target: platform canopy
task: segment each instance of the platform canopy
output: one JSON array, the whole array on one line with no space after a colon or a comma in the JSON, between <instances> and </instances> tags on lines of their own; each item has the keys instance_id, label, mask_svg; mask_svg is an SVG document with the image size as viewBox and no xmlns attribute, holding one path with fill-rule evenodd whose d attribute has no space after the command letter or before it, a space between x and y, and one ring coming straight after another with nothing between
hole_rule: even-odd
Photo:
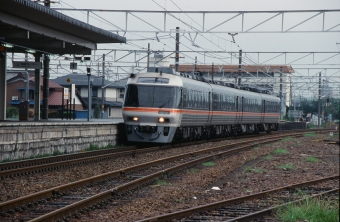
<instances>
[{"instance_id":1,"label":"platform canopy","mask_svg":"<svg viewBox=\"0 0 340 222\"><path fill-rule=\"evenodd\" d=\"M102 29L98 28L75 19L60 13L50 8L28 0L1 0L0 15L0 37L1 45L6 45L8 52L21 53L25 53L29 50L34 50L38 52L50 54L56 54L60 55L67 54L90 55L92 50L97 49L97 43L126 43L126 38Z\"/></svg>"}]
</instances>

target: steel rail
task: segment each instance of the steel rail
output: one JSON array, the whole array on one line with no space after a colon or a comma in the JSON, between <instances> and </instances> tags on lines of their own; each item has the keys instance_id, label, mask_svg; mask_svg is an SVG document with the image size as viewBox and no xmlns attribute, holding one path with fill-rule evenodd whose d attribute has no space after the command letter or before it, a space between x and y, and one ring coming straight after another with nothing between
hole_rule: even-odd
<instances>
[{"instance_id":1,"label":"steel rail","mask_svg":"<svg viewBox=\"0 0 340 222\"><path fill-rule=\"evenodd\" d=\"M237 145L250 144L245 146L214 154L188 162L150 175L133 181L117 187L110 191L106 191L100 194L98 194L85 200L75 203L49 214L44 215L41 220L53 221L56 217L61 218L79 211L90 206L92 206L102 202L112 195L122 194L127 191L135 188L152 182L158 178L163 176L166 174L172 174L172 173L199 163L210 160L217 156L226 155L235 152L239 152L254 146L254 141L249 141L234 143L199 151L186 153L181 155L173 156L169 158L165 158L158 160L115 171L94 177L47 190L24 197L9 201L0 204L0 212L5 213L3 212L10 211L14 208L19 208L26 204L32 204L33 200L38 202L42 198L51 198L53 194L65 192L81 186L84 186L90 183L94 183L112 177L120 175L125 175L125 173L156 164L182 158L186 156L192 156L192 155L215 151ZM279 135L277 138L258 143L260 144L267 143L279 140L287 136L288 135ZM265 140L262 138L255 141Z\"/></svg>"},{"instance_id":2,"label":"steel rail","mask_svg":"<svg viewBox=\"0 0 340 222\"><path fill-rule=\"evenodd\" d=\"M159 150L161 149L174 148L172 145L166 145L162 146L159 146L141 149L137 149L133 147L129 147L130 151L118 151L126 148L121 148L118 150L114 151L114 149L108 151L108 154L100 154L102 153L106 153L105 150L97 152L96 151L90 152L89 156L85 153L79 154L75 154L75 159L71 156L66 156L64 160L64 158L52 157L50 164L48 160L40 162L45 164L29 166L27 167L16 168L8 170L0 171L0 179L30 174L44 172L76 165L90 163L107 160L118 156L130 155L134 156L138 153L149 152ZM309 132L320 132L330 130L328 129L324 129L322 130L318 129L316 130L294 130L298 133ZM198 143L196 142L188 142L186 143L180 143L176 145L186 146ZM221 141L221 137L216 140L208 140L209 142L214 141L212 142ZM279 135L290 135L291 131L283 133ZM249 135L245 135L244 137L236 137L240 139L245 138L249 138ZM22 161L24 162L21 166L28 164L28 161ZM255 136L251 135L250 138Z\"/></svg>"},{"instance_id":3,"label":"steel rail","mask_svg":"<svg viewBox=\"0 0 340 222\"><path fill-rule=\"evenodd\" d=\"M197 214L201 212L205 212L211 210L217 209L230 204L236 204L241 202L258 198L260 198L269 194L285 189L311 185L317 183L326 181L332 179L339 178L339 175L333 175L333 176L305 182L286 186L254 194L240 197L226 200L220 201L214 203L208 204L202 206L190 208L188 209L170 213L154 217L146 218L147 219L140 220L137 222L165 221L169 221L174 219L178 219L189 216L193 214ZM234 219L230 221L240 221L238 220ZM339 188L335 189L339 191ZM248 215L251 216L253 215Z\"/></svg>"},{"instance_id":4,"label":"steel rail","mask_svg":"<svg viewBox=\"0 0 340 222\"><path fill-rule=\"evenodd\" d=\"M99 156L107 154L116 153L120 152L137 150L136 146L129 146L125 147L117 148L112 148L103 150L91 151L80 153L67 154L50 157L23 160L4 163L0 163L0 174L0 178L6 176L10 176L11 174L1 173L2 172L16 169L32 167L42 165L49 166L45 164L50 164L58 162L73 160L85 158L95 156ZM164 145L155 147L153 148L157 149L161 149L172 148L174 145ZM12 173L12 175L30 172L29 171L20 171L16 174L15 171L11 171ZM180 145L188 145L195 144L195 142L190 142L186 143L180 143ZM241 137L236 138L249 138L249 134ZM307 131L320 131L320 129L311 129ZM292 133L290 132L280 131L279 132L285 133ZM294 132L299 132L299 130L294 130ZM232 139L235 137L230 137L228 138ZM31 171L38 170L36 168ZM222 140L220 138L216 140ZM209 141L215 141L214 139ZM224 139L229 139L227 138L221 138ZM327 130L326 128L322 130Z\"/></svg>"},{"instance_id":5,"label":"steel rail","mask_svg":"<svg viewBox=\"0 0 340 222\"><path fill-rule=\"evenodd\" d=\"M321 194L316 194L310 197L308 197L293 201L283 204L263 210L253 213L240 217L238 217L234 219L228 220L228 222L245 222L250 221L250 220L259 218L259 217L271 214L273 211L277 209L288 205L302 202L309 198L315 198L327 195L332 193L339 192L339 188L334 189L330 190L320 193Z\"/></svg>"},{"instance_id":6,"label":"steel rail","mask_svg":"<svg viewBox=\"0 0 340 222\"><path fill-rule=\"evenodd\" d=\"M250 145L246 145L241 147L226 151L215 154L210 155L169 168L132 181L130 182L114 188L80 201L54 211L34 219L29 222L38 222L42 221L46 222L50 221L54 221L62 219L67 219L73 215L84 209L93 208L93 209L106 203L112 196L117 195L121 195L129 191L145 185L151 183L159 178L161 178L165 175L169 175L192 166L199 164L199 163L211 160L217 156L220 156L242 151L254 146L253 141L241 142L244 143L251 143ZM268 143L278 140L285 136L281 136L280 138L273 139L258 143L259 144ZM193 152L185 154L188 155L196 154L196 152ZM205 153L209 151L204 150ZM230 147L230 144L226 145ZM220 146L219 149L224 146ZM165 160L168 161L167 157Z\"/></svg>"},{"instance_id":7,"label":"steel rail","mask_svg":"<svg viewBox=\"0 0 340 222\"><path fill-rule=\"evenodd\" d=\"M163 162L175 160L177 159L194 155L197 155L222 149L225 149L231 146L240 145L263 140L266 138L261 138L251 141L244 141L206 149L193 152L189 152L158 160L149 162L118 170L99 175L67 184L42 191L35 193L19 198L0 203L0 213L26 205L44 199L51 198L53 195L60 194L67 192L70 190L84 186L93 183L106 180L106 179L122 175L143 168L162 163ZM281 135L273 139L276 140L285 137L287 135Z\"/></svg>"},{"instance_id":8,"label":"steel rail","mask_svg":"<svg viewBox=\"0 0 340 222\"><path fill-rule=\"evenodd\" d=\"M21 168L39 165L70 160L81 158L106 154L136 149L136 147L134 146L126 146L128 147L112 148L93 151L89 151L80 153L76 153L60 155L57 156L40 158L23 160L10 162L6 163L0 163L0 172L3 171L13 169Z\"/></svg>"}]
</instances>

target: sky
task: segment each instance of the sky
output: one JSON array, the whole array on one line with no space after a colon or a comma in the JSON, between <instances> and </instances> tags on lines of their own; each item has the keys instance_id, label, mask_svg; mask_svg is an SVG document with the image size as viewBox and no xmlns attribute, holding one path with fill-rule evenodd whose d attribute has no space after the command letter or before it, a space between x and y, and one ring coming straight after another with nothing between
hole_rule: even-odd
<instances>
[{"instance_id":1,"label":"sky","mask_svg":"<svg viewBox=\"0 0 340 222\"><path fill-rule=\"evenodd\" d=\"M245 52L277 52L277 54L253 54L244 55L243 62L249 65L258 63L269 65L274 64L291 63L292 67L296 69L296 76L312 77L312 81L317 81L317 75L321 70L324 76L335 85L340 85L340 55L332 53L326 54L306 54L300 53L284 55L279 55L283 52L340 52L340 25L334 28L338 32L269 33L275 31L280 31L282 15L277 16L252 30L264 33L239 33L234 36L236 43L228 33L200 33L196 35L194 29L202 30L203 14L186 14L172 13L173 17L167 14L166 30L173 29L179 26L181 30L180 43L180 50L193 51L180 54L180 63L193 64L196 56L199 64L212 64L218 65L229 64L238 64L238 59L235 53L232 58L228 52L237 52L241 49ZM299 10L321 10L340 9L340 0L236 0L144 0L82 0L56 0L57 3L52 4L52 8L98 9L107 10L191 11L232 11L236 13L210 14L205 14L205 29L210 29L222 22L235 16L237 17L218 27L214 31L236 33L243 27L246 30L272 17L275 13L244 14L244 24L242 24L242 16L236 16L238 11L266 11ZM146 67L145 52L133 53L129 54L129 50L146 50L149 43L153 51L175 51L175 33L164 32L164 15L151 13L133 13L128 15L128 22L126 22L126 14L122 12L103 12L97 11L90 14L89 21L91 25L123 35L127 38L127 44L98 44L98 50L92 55L98 60L103 53L107 54L106 61L110 61L108 71L114 76L138 70L135 66ZM284 13L284 30L294 26L317 13ZM323 27L321 14L293 29L302 31L319 30ZM327 29L340 24L340 12L326 14L324 26ZM59 11L80 21L87 22L87 14L83 11ZM202 51L224 51L227 53L196 53ZM131 32L116 31L120 29L125 29L126 25ZM115 49L123 50L115 54L111 50ZM112 60L122 58L118 64ZM319 66L309 64L321 62ZM170 52L165 52L165 56L170 55ZM132 63L140 59L140 63ZM55 77L60 74L54 72ZM171 59L172 65L175 60Z\"/></svg>"}]
</instances>

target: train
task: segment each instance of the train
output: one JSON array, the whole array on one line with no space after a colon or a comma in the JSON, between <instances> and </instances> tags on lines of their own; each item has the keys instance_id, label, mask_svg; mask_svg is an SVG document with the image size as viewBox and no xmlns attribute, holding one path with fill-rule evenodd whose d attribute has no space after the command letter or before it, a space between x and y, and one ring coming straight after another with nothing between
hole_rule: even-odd
<instances>
[{"instance_id":1,"label":"train","mask_svg":"<svg viewBox=\"0 0 340 222\"><path fill-rule=\"evenodd\" d=\"M277 130L280 116L280 99L274 95L265 90L261 90L257 88L244 86L240 87L234 84L220 81L213 81L202 76L202 73L196 72L189 74L176 72L172 69L168 68L151 68L144 73L130 74L125 91L122 112L128 142L167 143L224 137L250 133L269 132Z\"/></svg>"}]
</instances>

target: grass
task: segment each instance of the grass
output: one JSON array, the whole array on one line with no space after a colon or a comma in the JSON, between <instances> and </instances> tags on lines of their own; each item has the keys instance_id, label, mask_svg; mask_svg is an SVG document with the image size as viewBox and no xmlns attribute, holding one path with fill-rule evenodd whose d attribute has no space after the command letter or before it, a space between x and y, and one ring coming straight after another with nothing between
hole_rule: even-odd
<instances>
[{"instance_id":1,"label":"grass","mask_svg":"<svg viewBox=\"0 0 340 222\"><path fill-rule=\"evenodd\" d=\"M259 150L260 148L261 147L257 146L252 149L254 150Z\"/></svg>"},{"instance_id":2,"label":"grass","mask_svg":"<svg viewBox=\"0 0 340 222\"><path fill-rule=\"evenodd\" d=\"M305 194L301 189L297 188L295 189L297 194L301 196Z\"/></svg>"},{"instance_id":3,"label":"grass","mask_svg":"<svg viewBox=\"0 0 340 222\"><path fill-rule=\"evenodd\" d=\"M114 148L117 147L111 144L105 145L107 146L99 147L99 146L94 144L90 144L90 147L85 149L85 151L92 151L104 149Z\"/></svg>"},{"instance_id":4,"label":"grass","mask_svg":"<svg viewBox=\"0 0 340 222\"><path fill-rule=\"evenodd\" d=\"M291 141L289 140L294 140L296 139L291 137L287 137L285 138L284 138L280 141L282 142Z\"/></svg>"},{"instance_id":5,"label":"grass","mask_svg":"<svg viewBox=\"0 0 340 222\"><path fill-rule=\"evenodd\" d=\"M306 133L302 135L305 137L311 137L317 135L313 132L309 133Z\"/></svg>"},{"instance_id":6,"label":"grass","mask_svg":"<svg viewBox=\"0 0 340 222\"><path fill-rule=\"evenodd\" d=\"M257 168L247 167L245 170L245 172L248 172L261 173L265 172L265 170L261 168Z\"/></svg>"},{"instance_id":7,"label":"grass","mask_svg":"<svg viewBox=\"0 0 340 222\"><path fill-rule=\"evenodd\" d=\"M216 165L214 162L210 161L211 162L207 162L203 163L203 166L207 167L211 167Z\"/></svg>"},{"instance_id":8,"label":"grass","mask_svg":"<svg viewBox=\"0 0 340 222\"><path fill-rule=\"evenodd\" d=\"M171 184L163 180L157 180L157 182L156 186L164 186L169 185Z\"/></svg>"},{"instance_id":9,"label":"grass","mask_svg":"<svg viewBox=\"0 0 340 222\"><path fill-rule=\"evenodd\" d=\"M266 156L262 159L267 160L268 160L268 161L272 159L274 157L272 155L268 155Z\"/></svg>"},{"instance_id":10,"label":"grass","mask_svg":"<svg viewBox=\"0 0 340 222\"><path fill-rule=\"evenodd\" d=\"M304 160L307 162L320 162L320 160L314 157L308 157Z\"/></svg>"},{"instance_id":11,"label":"grass","mask_svg":"<svg viewBox=\"0 0 340 222\"><path fill-rule=\"evenodd\" d=\"M295 166L293 164L289 163L287 164L286 164L278 166L279 169L283 169L286 170L291 169L295 169Z\"/></svg>"},{"instance_id":12,"label":"grass","mask_svg":"<svg viewBox=\"0 0 340 222\"><path fill-rule=\"evenodd\" d=\"M275 212L275 217L284 222L306 221L311 222L335 222L339 221L339 200L333 201L325 199L309 199L309 198L301 203L288 205L280 208Z\"/></svg>"},{"instance_id":13,"label":"grass","mask_svg":"<svg viewBox=\"0 0 340 222\"><path fill-rule=\"evenodd\" d=\"M198 169L197 168L194 168L187 170L187 173L191 173L194 174L198 172Z\"/></svg>"},{"instance_id":14,"label":"grass","mask_svg":"<svg viewBox=\"0 0 340 222\"><path fill-rule=\"evenodd\" d=\"M276 149L274 152L274 154L285 155L283 154L288 154L290 153L286 150L288 149Z\"/></svg>"}]
</instances>

